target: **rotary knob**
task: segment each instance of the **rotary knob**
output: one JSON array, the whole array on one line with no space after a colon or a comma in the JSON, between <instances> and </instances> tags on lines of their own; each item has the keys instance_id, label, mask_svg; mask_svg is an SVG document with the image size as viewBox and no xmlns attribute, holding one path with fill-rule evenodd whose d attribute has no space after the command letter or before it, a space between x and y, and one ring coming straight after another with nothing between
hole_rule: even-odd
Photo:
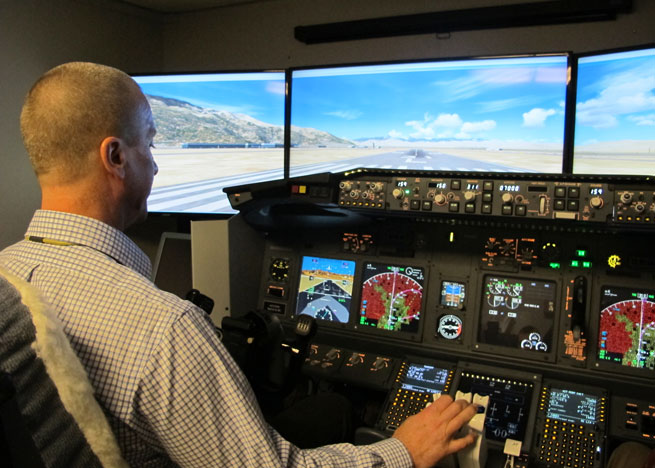
<instances>
[{"instance_id":1,"label":"rotary knob","mask_svg":"<svg viewBox=\"0 0 655 468\"><path fill-rule=\"evenodd\" d=\"M465 200L470 202L475 200L476 196L475 192L471 191L466 191L464 194L464 198Z\"/></svg>"},{"instance_id":2,"label":"rotary knob","mask_svg":"<svg viewBox=\"0 0 655 468\"><path fill-rule=\"evenodd\" d=\"M446 196L442 193L440 193L436 195L434 199L435 203L440 206L445 204L446 202Z\"/></svg>"},{"instance_id":3,"label":"rotary knob","mask_svg":"<svg viewBox=\"0 0 655 468\"><path fill-rule=\"evenodd\" d=\"M603 207L604 202L602 198L598 196L595 196L590 199L590 206L595 209L599 209Z\"/></svg>"},{"instance_id":4,"label":"rotary knob","mask_svg":"<svg viewBox=\"0 0 655 468\"><path fill-rule=\"evenodd\" d=\"M510 193L503 193L502 197L501 198L502 202L507 204L512 203L514 196Z\"/></svg>"},{"instance_id":5,"label":"rotary knob","mask_svg":"<svg viewBox=\"0 0 655 468\"><path fill-rule=\"evenodd\" d=\"M404 194L403 190L399 189L400 188L395 188L392 192L392 196L397 199L402 199Z\"/></svg>"},{"instance_id":6,"label":"rotary knob","mask_svg":"<svg viewBox=\"0 0 655 468\"><path fill-rule=\"evenodd\" d=\"M348 192L351 190L353 185L352 182L348 181L342 181L341 183L340 181L339 187L340 189L345 191Z\"/></svg>"}]
</instances>

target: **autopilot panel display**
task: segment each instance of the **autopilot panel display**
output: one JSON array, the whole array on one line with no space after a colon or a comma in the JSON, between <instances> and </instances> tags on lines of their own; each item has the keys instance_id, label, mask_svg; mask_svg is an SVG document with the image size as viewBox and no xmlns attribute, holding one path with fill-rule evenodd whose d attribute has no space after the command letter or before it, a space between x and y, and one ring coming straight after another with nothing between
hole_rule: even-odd
<instances>
[{"instance_id":1,"label":"autopilot panel display","mask_svg":"<svg viewBox=\"0 0 655 468\"><path fill-rule=\"evenodd\" d=\"M655 291L638 290L622 287L606 286L601 289L601 308L599 326L598 349L598 359L630 367L655 370Z\"/></svg>"},{"instance_id":2,"label":"autopilot panel display","mask_svg":"<svg viewBox=\"0 0 655 468\"><path fill-rule=\"evenodd\" d=\"M371 263L365 263L362 275L362 288L360 309L359 324L385 330L415 333L419 331L419 323L423 296L424 270L420 267Z\"/></svg>"},{"instance_id":3,"label":"autopilot panel display","mask_svg":"<svg viewBox=\"0 0 655 468\"><path fill-rule=\"evenodd\" d=\"M355 270L355 261L305 256L302 259L296 310L297 315L305 314L321 320L339 323L348 323L349 320Z\"/></svg>"},{"instance_id":4,"label":"autopilot panel display","mask_svg":"<svg viewBox=\"0 0 655 468\"><path fill-rule=\"evenodd\" d=\"M557 420L577 424L595 424L597 421L598 397L581 392L565 389L551 388L550 393L547 410L546 417Z\"/></svg>"},{"instance_id":5,"label":"autopilot panel display","mask_svg":"<svg viewBox=\"0 0 655 468\"><path fill-rule=\"evenodd\" d=\"M449 370L426 364L411 363L409 366L402 384L402 389L431 394L440 393L444 390L449 374Z\"/></svg>"},{"instance_id":6,"label":"autopilot panel display","mask_svg":"<svg viewBox=\"0 0 655 468\"><path fill-rule=\"evenodd\" d=\"M483 299L481 309L479 333L478 339L480 343L510 348L515 348L538 352L548 352L552 346L553 332L555 317L556 286L555 282L487 275L484 279Z\"/></svg>"},{"instance_id":7,"label":"autopilot panel display","mask_svg":"<svg viewBox=\"0 0 655 468\"><path fill-rule=\"evenodd\" d=\"M472 393L491 397L486 411L485 428L486 438L498 441L504 441L508 438L515 440L523 441L525 434L530 411L530 406L533 390L533 384L514 379L503 378L467 372L462 372L458 390L467 393Z\"/></svg>"}]
</instances>

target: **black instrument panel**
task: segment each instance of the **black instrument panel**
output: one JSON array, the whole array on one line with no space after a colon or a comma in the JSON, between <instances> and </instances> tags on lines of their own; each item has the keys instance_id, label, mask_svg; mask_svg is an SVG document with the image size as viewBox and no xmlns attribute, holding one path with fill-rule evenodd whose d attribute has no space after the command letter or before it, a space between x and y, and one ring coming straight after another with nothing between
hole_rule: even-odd
<instances>
[{"instance_id":1,"label":"black instrument panel","mask_svg":"<svg viewBox=\"0 0 655 468\"><path fill-rule=\"evenodd\" d=\"M311 314L319 323L318 343L348 351L339 356L343 361L361 353L364 373L318 360L305 366L315 378L347 382L388 392L375 426L387 433L431 400L431 393L465 391L496 395L486 437L500 454L505 438L521 439L523 458L538 466L568 466L550 455L543 431L545 423L562 439L562 427L585 431L585 466L602 467L615 444L628 439L655 446L655 272L655 254L648 247L655 232L655 180L636 178L471 174L413 174L354 171L287 181L276 191L268 186L264 197L252 186L252 206L236 206L253 229L265 232L262 273L259 278L257 306L291 323L298 314ZM373 362L382 355L391 374L375 373ZM441 389L425 384L426 376L436 377L447 376ZM592 423L585 412L592 407L604 417ZM397 402L412 396L412 404L399 411ZM623 422L607 421L611 413ZM564 458L576 460L575 450Z\"/></svg>"}]
</instances>

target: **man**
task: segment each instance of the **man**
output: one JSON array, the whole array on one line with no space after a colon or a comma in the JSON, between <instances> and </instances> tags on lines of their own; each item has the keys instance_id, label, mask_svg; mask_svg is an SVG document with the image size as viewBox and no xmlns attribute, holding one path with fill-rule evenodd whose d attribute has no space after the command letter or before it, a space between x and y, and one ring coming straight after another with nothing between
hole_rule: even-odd
<instances>
[{"instance_id":1,"label":"man","mask_svg":"<svg viewBox=\"0 0 655 468\"><path fill-rule=\"evenodd\" d=\"M21 116L22 136L42 190L42 207L34 215L24 240L0 252L0 263L41 290L55 307L72 345L86 369L100 404L105 410L128 463L134 466L400 466L426 467L473 442L473 435L455 439L454 434L476 413L476 406L445 396L419 414L408 419L390 439L365 447L341 444L303 451L286 441L264 421L249 384L214 333L204 313L194 305L157 289L150 281L150 261L122 231L146 217L146 202L157 167L151 152L155 129L148 101L131 77L113 68L87 63L68 63L55 68L39 79L27 96Z\"/></svg>"}]
</instances>

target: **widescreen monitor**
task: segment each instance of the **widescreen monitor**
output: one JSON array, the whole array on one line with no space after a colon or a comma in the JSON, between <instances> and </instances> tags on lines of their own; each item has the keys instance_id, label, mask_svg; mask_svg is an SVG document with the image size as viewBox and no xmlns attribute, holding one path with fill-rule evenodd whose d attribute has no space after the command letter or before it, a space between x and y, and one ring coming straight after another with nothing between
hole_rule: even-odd
<instances>
[{"instance_id":1,"label":"widescreen monitor","mask_svg":"<svg viewBox=\"0 0 655 468\"><path fill-rule=\"evenodd\" d=\"M388 169L500 172L560 173L563 168L563 158L568 58L567 54L512 57L299 69L291 70L291 94L290 173L292 177L311 173L344 171L357 167Z\"/></svg>"},{"instance_id":2,"label":"widescreen monitor","mask_svg":"<svg viewBox=\"0 0 655 468\"><path fill-rule=\"evenodd\" d=\"M610 174L655 175L655 45L626 51L585 55L578 57L573 172L580 174Z\"/></svg>"},{"instance_id":3,"label":"widescreen monitor","mask_svg":"<svg viewBox=\"0 0 655 468\"><path fill-rule=\"evenodd\" d=\"M133 76L149 100L157 130L154 142L153 156L159 167L148 202L148 212L189 213L234 213L222 188L284 178L284 117L286 85L284 72L248 72L240 73L189 74Z\"/></svg>"}]
</instances>

